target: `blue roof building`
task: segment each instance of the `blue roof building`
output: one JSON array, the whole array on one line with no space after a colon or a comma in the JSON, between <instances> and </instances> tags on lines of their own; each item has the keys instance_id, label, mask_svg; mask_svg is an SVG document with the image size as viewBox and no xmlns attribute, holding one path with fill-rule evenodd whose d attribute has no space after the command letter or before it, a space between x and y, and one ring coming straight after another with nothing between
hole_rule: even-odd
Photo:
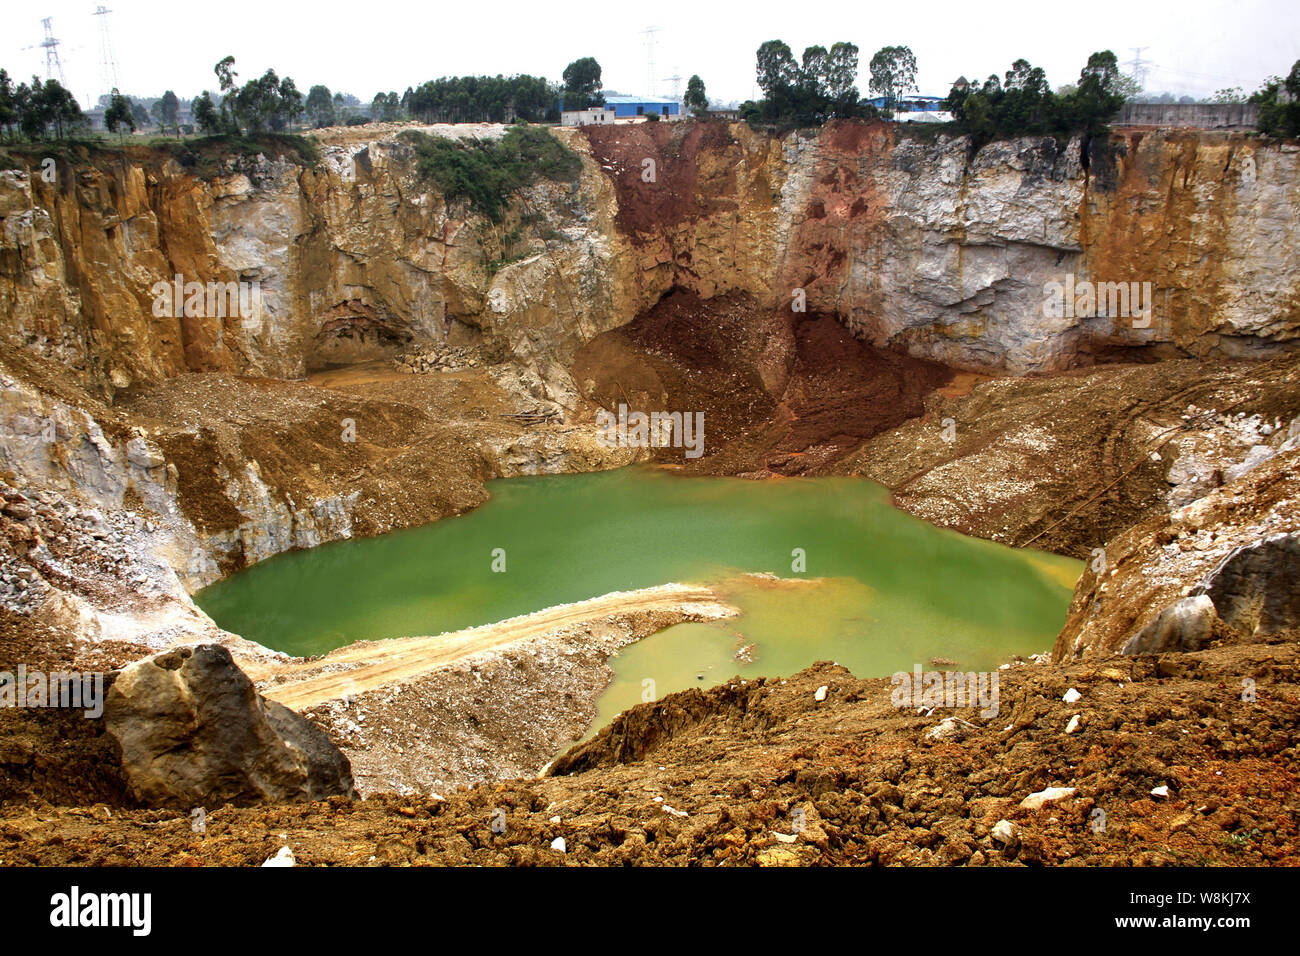
<instances>
[{"instance_id":1,"label":"blue roof building","mask_svg":"<svg viewBox=\"0 0 1300 956\"><path fill-rule=\"evenodd\" d=\"M945 97L909 95L898 98L896 110L900 112L943 112ZM881 96L866 100L867 103L879 109L885 109L888 101L887 97Z\"/></svg>"},{"instance_id":2,"label":"blue roof building","mask_svg":"<svg viewBox=\"0 0 1300 956\"><path fill-rule=\"evenodd\" d=\"M680 117L680 105L676 100L653 97L646 97L627 94L605 94L606 106L613 109L616 118L620 119L641 116L651 113L657 113L664 118L674 119Z\"/></svg>"}]
</instances>

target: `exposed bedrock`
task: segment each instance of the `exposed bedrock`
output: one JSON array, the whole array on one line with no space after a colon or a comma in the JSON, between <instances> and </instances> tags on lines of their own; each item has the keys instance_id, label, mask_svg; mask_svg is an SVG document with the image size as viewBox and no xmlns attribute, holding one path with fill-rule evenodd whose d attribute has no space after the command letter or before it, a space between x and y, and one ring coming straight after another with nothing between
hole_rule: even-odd
<instances>
[{"instance_id":1,"label":"exposed bedrock","mask_svg":"<svg viewBox=\"0 0 1300 956\"><path fill-rule=\"evenodd\" d=\"M1228 624L1253 635L1271 635L1300 627L1300 532L1275 534L1236 549L1195 588L1193 593L1207 597L1212 601L1219 616Z\"/></svg>"},{"instance_id":2,"label":"exposed bedrock","mask_svg":"<svg viewBox=\"0 0 1300 956\"><path fill-rule=\"evenodd\" d=\"M1057 660L1092 657L1114 653L1137 654L1199 649L1218 640L1230 643L1273 643L1293 640L1300 631L1298 530L1300 526L1300 448L1279 454L1188 505L1144 519L1106 543L1102 561L1091 561L1077 585L1066 624L1053 649Z\"/></svg>"},{"instance_id":3,"label":"exposed bedrock","mask_svg":"<svg viewBox=\"0 0 1300 956\"><path fill-rule=\"evenodd\" d=\"M129 664L116 677L108 694L105 711L106 729L121 747L123 773L133 796L146 805L191 808L321 799L354 794L349 761L317 726L278 703L262 698L225 648L216 644L179 648Z\"/></svg>"},{"instance_id":4,"label":"exposed bedrock","mask_svg":"<svg viewBox=\"0 0 1300 956\"><path fill-rule=\"evenodd\" d=\"M417 175L412 149L393 134L326 134L320 163L308 167L288 157L231 157L202 177L161 151L135 150L127 161L97 157L60 164L53 184L31 169L0 173L0 298L3 340L57 361L104 394L190 370L283 375L395 354L413 345L472 346L490 363L510 362L538 398L571 408L575 399L565 370L577 349L596 335L624 324L675 287L709 298L732 290L751 294L765 307L789 307L794 289L804 289L809 311L835 316L863 339L948 363L1016 372L1057 369L1137 348L1151 353L1254 356L1294 340L1300 321L1300 148L1223 133L1124 133L1096 143L1027 137L991 144L970 156L967 139L875 123L845 123L777 138L735 124L695 123L555 131L585 160L576 184L541 182L523 191L500 226L441 195ZM1150 282L1154 301L1149 329L1115 315L1048 317L1043 286L1069 274L1096 282ZM256 318L155 316L153 285L180 275L187 281L258 283L262 307ZM503 258L502 235L520 237Z\"/></svg>"}]
</instances>

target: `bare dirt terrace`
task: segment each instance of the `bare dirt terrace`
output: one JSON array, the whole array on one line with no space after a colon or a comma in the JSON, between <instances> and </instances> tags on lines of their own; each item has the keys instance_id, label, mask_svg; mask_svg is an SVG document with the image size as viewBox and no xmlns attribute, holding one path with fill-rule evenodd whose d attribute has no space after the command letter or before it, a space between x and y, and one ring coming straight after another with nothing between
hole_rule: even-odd
<instances>
[{"instance_id":1,"label":"bare dirt terrace","mask_svg":"<svg viewBox=\"0 0 1300 956\"><path fill-rule=\"evenodd\" d=\"M1002 672L999 714L988 720L973 719L939 740L927 739L940 717L894 708L886 680L863 681L827 662L783 680L735 681L708 691L688 691L630 710L592 741L567 754L546 777L486 784L433 797L426 794L211 811L205 835L192 832L188 813L123 808L109 800L67 807L36 800L0 809L0 859L7 864L257 865L288 845L301 865L788 865L833 864L1221 865L1298 863L1296 729L1298 656L1294 644L1233 645L1185 655L1045 667L1023 664ZM1073 794L1033 810L1024 799L1049 787L1075 788ZM1259 681L1256 700L1242 701L1241 676L1251 674ZM505 832L492 832L498 809L504 810ZM1061 700L1071 687L1083 695L1072 705ZM1081 716L1081 730L1065 732L1074 715Z\"/></svg>"}]
</instances>

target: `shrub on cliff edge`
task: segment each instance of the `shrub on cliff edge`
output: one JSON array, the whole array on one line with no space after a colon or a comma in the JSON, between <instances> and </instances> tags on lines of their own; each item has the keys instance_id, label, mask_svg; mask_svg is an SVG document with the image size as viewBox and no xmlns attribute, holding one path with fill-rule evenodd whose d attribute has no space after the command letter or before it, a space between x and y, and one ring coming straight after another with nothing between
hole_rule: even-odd
<instances>
[{"instance_id":1,"label":"shrub on cliff edge","mask_svg":"<svg viewBox=\"0 0 1300 956\"><path fill-rule=\"evenodd\" d=\"M1267 135L1279 137L1300 137L1300 60L1297 60L1286 78L1275 76L1265 83L1262 88L1250 97L1249 102L1259 104L1258 130Z\"/></svg>"},{"instance_id":2,"label":"shrub on cliff edge","mask_svg":"<svg viewBox=\"0 0 1300 956\"><path fill-rule=\"evenodd\" d=\"M407 130L400 137L413 146L416 153L416 166L419 176L437 186L448 203L463 198L494 222L500 222L511 193L542 178L558 182L575 182L581 170L581 160L543 127L511 126L498 141L481 141L466 139L453 140Z\"/></svg>"}]
</instances>

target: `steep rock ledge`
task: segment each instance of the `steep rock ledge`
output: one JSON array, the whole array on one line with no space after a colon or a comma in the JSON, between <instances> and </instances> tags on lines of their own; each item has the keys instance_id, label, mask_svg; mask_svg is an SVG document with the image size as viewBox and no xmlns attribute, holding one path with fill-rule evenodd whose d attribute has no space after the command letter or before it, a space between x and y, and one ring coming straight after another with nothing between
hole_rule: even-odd
<instances>
[{"instance_id":1,"label":"steep rock ledge","mask_svg":"<svg viewBox=\"0 0 1300 956\"><path fill-rule=\"evenodd\" d=\"M308 169L283 156L230 157L205 179L163 154L144 150L59 165L55 183L45 183L37 169L0 174L0 303L4 304L3 340L63 363L81 382L107 395L134 382L155 382L182 371L210 370L292 377L334 364L391 356L412 343L472 345L492 361L513 364L536 397L572 409L575 397L565 369L578 348L597 334L624 324L674 287L710 296L745 291L765 306L790 307L794 289L804 289L808 310L836 316L863 339L950 364L1018 373L1059 369L1134 350L1153 355L1256 356L1293 342L1300 319L1300 147L1220 132L1123 133L1097 144L1029 137L989 144L971 157L965 137L911 132L881 123L842 123L776 138L739 125L712 122L554 131L584 159L577 184L540 183L524 191L499 227L419 181L412 148L392 131L323 134L321 163ZM256 320L154 317L151 286L178 273L195 280L260 282L263 310ZM1149 329L1115 316L1052 318L1044 314L1044 285L1070 274L1085 282L1151 282L1155 309ZM499 136L504 127L429 127L432 134ZM518 235L509 261L499 260L506 232Z\"/></svg>"}]
</instances>

